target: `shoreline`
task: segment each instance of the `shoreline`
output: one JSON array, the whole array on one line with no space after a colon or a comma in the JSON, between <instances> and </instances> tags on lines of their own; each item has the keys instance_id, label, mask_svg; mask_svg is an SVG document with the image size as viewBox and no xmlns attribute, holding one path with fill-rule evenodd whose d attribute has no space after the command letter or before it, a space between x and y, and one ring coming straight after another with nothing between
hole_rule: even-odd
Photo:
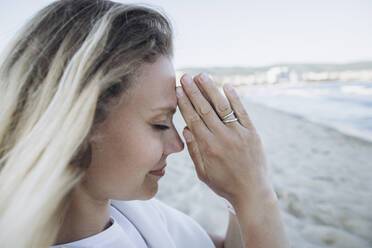
<instances>
[{"instance_id":1,"label":"shoreline","mask_svg":"<svg viewBox=\"0 0 372 248\"><path fill-rule=\"evenodd\" d=\"M325 118L320 115L312 114L308 111L311 111L307 105L309 101L307 96L302 99L295 99L299 101L298 104L293 100L294 109L297 109L297 105L305 104L304 111L299 112L285 105L283 106L279 105L275 106L271 100L280 101L279 98L275 100L273 99L276 97L268 98L268 102L260 97L262 93L258 92L258 98L254 95L246 94L249 92L251 93L260 88L264 89L268 87L269 91L269 94L285 94L284 92L280 93L280 87L289 90L287 91L294 90L290 87L298 88L302 85L279 85L277 86L252 87L244 86L237 88L238 92L241 97L249 97L250 101L262 106L277 110L290 115L304 118L306 120L318 125L321 125L325 127L329 127L342 133L348 136L351 136L368 142L372 144L372 129L367 127L363 128L350 124L351 118L344 116L342 117L349 119L340 120L340 116L335 119L331 116L335 114L337 117L337 113L330 112L330 109L327 109L328 104L332 104L332 101L324 102L325 106L325 110L331 118ZM332 94L327 92L333 88L328 89L322 89L322 93L320 92L313 94L330 94L331 99ZM343 84L343 82L332 82L331 85L339 84ZM353 107L348 105L339 105L343 108ZM350 100L345 95L344 101L349 102ZM315 107L312 111L320 110L319 107ZM370 113L368 116L363 116L368 119L371 119ZM359 86L360 82L353 82ZM316 91L316 89L310 89L310 91ZM348 85L353 83L349 82L348 81ZM307 90L305 88L299 90ZM308 93L313 97L312 93ZM283 101L287 99L283 97ZM350 86L342 86L345 87L352 87ZM324 101L326 98L320 100ZM369 84L372 82L366 82Z\"/></svg>"},{"instance_id":2,"label":"shoreline","mask_svg":"<svg viewBox=\"0 0 372 248\"><path fill-rule=\"evenodd\" d=\"M355 139L355 141L358 141L363 142L368 144L366 145L372 145L372 133L370 137L369 135L361 132L358 134L357 130L348 131L346 129L338 128L335 126L329 125L319 121L311 120L301 115L294 113L288 112L284 110L277 108L272 107L256 102L250 102L252 103L263 108L265 108L279 112L285 115L288 115L298 119L302 121L309 122L315 125L323 127L324 129L328 129L340 133L340 135L344 135L347 138L351 139Z\"/></svg>"}]
</instances>

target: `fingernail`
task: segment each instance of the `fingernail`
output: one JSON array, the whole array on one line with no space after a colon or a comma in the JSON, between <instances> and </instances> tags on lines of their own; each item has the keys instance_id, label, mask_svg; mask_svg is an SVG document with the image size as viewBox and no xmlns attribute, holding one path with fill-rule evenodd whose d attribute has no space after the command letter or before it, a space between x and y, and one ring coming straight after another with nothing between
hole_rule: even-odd
<instances>
[{"instance_id":1,"label":"fingernail","mask_svg":"<svg viewBox=\"0 0 372 248\"><path fill-rule=\"evenodd\" d=\"M192 78L187 74L185 74L182 79L182 83L191 84L192 80Z\"/></svg>"},{"instance_id":2,"label":"fingernail","mask_svg":"<svg viewBox=\"0 0 372 248\"><path fill-rule=\"evenodd\" d=\"M183 96L183 92L182 87L177 87L176 90L177 96Z\"/></svg>"},{"instance_id":3,"label":"fingernail","mask_svg":"<svg viewBox=\"0 0 372 248\"><path fill-rule=\"evenodd\" d=\"M202 73L201 76L202 81L207 81L208 80L208 76L204 73Z\"/></svg>"},{"instance_id":4,"label":"fingernail","mask_svg":"<svg viewBox=\"0 0 372 248\"><path fill-rule=\"evenodd\" d=\"M233 89L232 85L227 83L225 87L228 91L233 91Z\"/></svg>"}]
</instances>

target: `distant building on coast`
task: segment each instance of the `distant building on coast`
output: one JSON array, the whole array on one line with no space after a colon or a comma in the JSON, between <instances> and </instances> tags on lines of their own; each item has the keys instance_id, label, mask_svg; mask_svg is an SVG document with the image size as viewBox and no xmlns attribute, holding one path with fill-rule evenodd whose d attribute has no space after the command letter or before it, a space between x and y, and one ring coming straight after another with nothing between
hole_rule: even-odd
<instances>
[{"instance_id":1,"label":"distant building on coast","mask_svg":"<svg viewBox=\"0 0 372 248\"><path fill-rule=\"evenodd\" d=\"M342 65L336 64L335 65L329 64L324 65L310 64L275 65L275 66L252 68L190 68L178 71L177 74L179 78L184 72L195 74L203 71L208 73L213 76L216 82L221 85L225 83L229 83L235 86L244 85L253 85L276 84L287 83L294 84L302 82L340 81L372 81L372 62L359 62L361 63L346 64Z\"/></svg>"}]
</instances>

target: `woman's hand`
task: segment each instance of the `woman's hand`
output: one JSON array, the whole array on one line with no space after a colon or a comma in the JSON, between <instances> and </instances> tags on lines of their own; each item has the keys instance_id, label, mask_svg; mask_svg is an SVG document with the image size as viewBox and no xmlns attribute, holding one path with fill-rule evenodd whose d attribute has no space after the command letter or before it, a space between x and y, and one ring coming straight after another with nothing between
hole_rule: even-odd
<instances>
[{"instance_id":1,"label":"woman's hand","mask_svg":"<svg viewBox=\"0 0 372 248\"><path fill-rule=\"evenodd\" d=\"M241 201L255 201L267 195L273 196L273 191L260 138L255 129L235 90L227 85L222 86L226 97L221 94L212 79L203 73L193 78L185 73L181 79L181 87L177 87L178 106L187 125L184 129L183 134L186 140L189 152L195 166L198 178L208 185L214 192L228 200L234 205ZM238 121L227 123L222 122L222 118L233 110Z\"/></svg>"}]
</instances>

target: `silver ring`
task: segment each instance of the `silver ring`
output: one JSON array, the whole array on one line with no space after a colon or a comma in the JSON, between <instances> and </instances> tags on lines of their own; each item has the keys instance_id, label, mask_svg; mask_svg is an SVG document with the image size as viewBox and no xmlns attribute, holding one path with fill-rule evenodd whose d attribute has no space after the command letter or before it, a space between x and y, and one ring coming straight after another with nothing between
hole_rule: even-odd
<instances>
[{"instance_id":1,"label":"silver ring","mask_svg":"<svg viewBox=\"0 0 372 248\"><path fill-rule=\"evenodd\" d=\"M232 115L234 115L234 113L233 109L231 112L222 118L222 120L224 120ZM234 117L235 117L236 116L234 116Z\"/></svg>"},{"instance_id":2,"label":"silver ring","mask_svg":"<svg viewBox=\"0 0 372 248\"><path fill-rule=\"evenodd\" d=\"M233 119L225 120L222 121L225 123L233 122L239 120L236 118Z\"/></svg>"}]
</instances>

